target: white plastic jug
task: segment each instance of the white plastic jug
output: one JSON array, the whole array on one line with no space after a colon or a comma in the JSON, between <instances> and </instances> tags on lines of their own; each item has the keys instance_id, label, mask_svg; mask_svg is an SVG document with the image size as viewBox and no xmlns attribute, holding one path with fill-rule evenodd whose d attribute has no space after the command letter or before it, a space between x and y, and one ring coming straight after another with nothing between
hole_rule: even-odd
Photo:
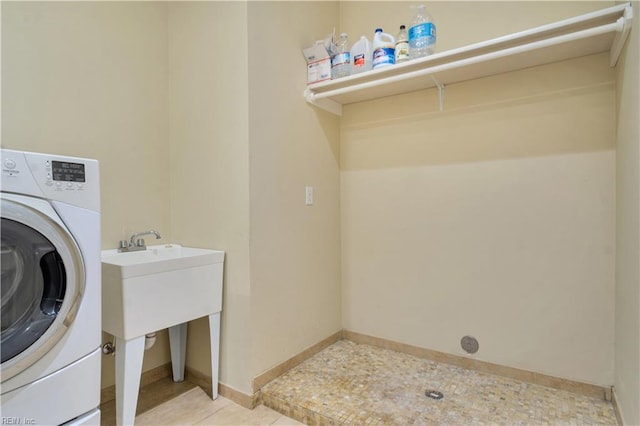
<instances>
[{"instance_id":1,"label":"white plastic jug","mask_svg":"<svg viewBox=\"0 0 640 426\"><path fill-rule=\"evenodd\" d=\"M373 43L373 56L372 65L373 69L376 69L395 64L395 39L392 35L383 32L382 28L378 28L375 32Z\"/></svg>"},{"instance_id":2,"label":"white plastic jug","mask_svg":"<svg viewBox=\"0 0 640 426\"><path fill-rule=\"evenodd\" d=\"M372 68L372 56L371 43L365 36L361 36L359 40L351 46L351 56L352 68L351 75L371 70Z\"/></svg>"}]
</instances>

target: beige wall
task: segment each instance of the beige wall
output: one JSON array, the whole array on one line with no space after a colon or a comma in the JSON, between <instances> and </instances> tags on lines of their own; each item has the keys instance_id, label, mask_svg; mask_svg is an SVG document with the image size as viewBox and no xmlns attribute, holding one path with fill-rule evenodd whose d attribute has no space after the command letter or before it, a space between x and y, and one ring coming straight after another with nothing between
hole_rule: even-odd
<instances>
[{"instance_id":1,"label":"beige wall","mask_svg":"<svg viewBox=\"0 0 640 426\"><path fill-rule=\"evenodd\" d=\"M253 370L255 375L283 361L341 329L340 299L339 144L339 118L307 106L302 95L306 85L305 64L300 48L309 45L329 32L338 19L338 2L250 2L248 10L249 48L249 109L251 217L251 298ZM314 186L314 206L304 206L306 185Z\"/></svg>"},{"instance_id":2,"label":"beige wall","mask_svg":"<svg viewBox=\"0 0 640 426\"><path fill-rule=\"evenodd\" d=\"M615 71L608 67L606 54L448 86L444 113L439 113L435 89L347 106L341 124L341 173L343 325L347 329L454 354L463 354L459 339L469 333L481 342L477 359L606 386L613 382L613 347L615 228ZM484 3L429 4L441 27L442 50L606 6L592 3L551 4L509 3L496 23L496 9ZM396 4L385 3L341 3L341 30L360 35L363 21L380 22L389 28L402 22Z\"/></svg>"},{"instance_id":3,"label":"beige wall","mask_svg":"<svg viewBox=\"0 0 640 426\"><path fill-rule=\"evenodd\" d=\"M169 4L169 87L171 182L171 224L175 241L192 246L220 249L226 251L221 328L221 361L220 381L244 393L251 393L251 350L250 305L251 297L249 263L249 180L247 30L247 5L243 2L179 2ZM211 374L208 321L204 319L189 324L187 360L189 366L206 374Z\"/></svg>"},{"instance_id":4,"label":"beige wall","mask_svg":"<svg viewBox=\"0 0 640 426\"><path fill-rule=\"evenodd\" d=\"M166 6L161 3L72 2L2 2L2 147L7 148L92 158L100 160L102 215L102 248L111 248L134 231L158 229L166 242L170 240L168 158ZM163 333L157 346L145 354L145 370L169 361L166 338ZM103 387L113 384L113 357L103 357Z\"/></svg>"},{"instance_id":5,"label":"beige wall","mask_svg":"<svg viewBox=\"0 0 640 426\"><path fill-rule=\"evenodd\" d=\"M167 173L168 160L166 53L166 13L162 3L43 2L2 2L2 11L3 147L100 159L102 199L102 236L104 248L113 248L133 231L153 228L165 233L169 233L168 191L169 177Z\"/></svg>"},{"instance_id":6,"label":"beige wall","mask_svg":"<svg viewBox=\"0 0 640 426\"><path fill-rule=\"evenodd\" d=\"M174 3L169 6L169 103L171 159L171 224L176 240L188 244L222 249L227 251L222 324L221 382L250 395L253 377L340 329L340 266L338 138L338 121L305 105L301 94L306 84L303 73L295 80L281 69L304 69L304 60L298 48L311 42L337 19L337 3L302 3L298 4L209 2L205 3ZM187 364L209 375L208 324L202 320L190 323ZM308 184L315 186L317 201L314 207L304 207L304 186ZM313 16L315 24L310 26L295 18L301 14ZM227 45L231 33L234 37L232 46ZM280 40L276 50L273 39Z\"/></svg>"},{"instance_id":7,"label":"beige wall","mask_svg":"<svg viewBox=\"0 0 640 426\"><path fill-rule=\"evenodd\" d=\"M288 73L277 75L283 62L288 69L305 69L299 46L311 43L337 21L337 3L305 3L294 8L316 20L312 27L275 3L256 5L250 20L255 28L248 30L247 2L105 3L24 3L3 3L3 147L98 158L102 171L103 248L110 248L135 230L158 229L167 241L226 250L220 381L245 393L251 393L252 377L340 329L340 248L339 222L338 119L306 106L301 95L306 83L302 72L292 84ZM208 323L201 320L190 323L187 365L206 374L210 373ZM155 348L145 353L145 371L169 361L167 336L163 331ZM255 263L249 265L249 157L252 161L255 205L252 209ZM296 111L293 127L288 113L263 121L271 112L274 92L281 107ZM113 384L113 357L103 358L103 387ZM315 206L304 208L304 185L315 185ZM261 34L274 32L289 44L277 50ZM253 87L252 121L249 125L249 85ZM249 154L249 131L253 136L254 153ZM262 21L262 12L272 14L273 22ZM250 267L255 269L255 286L250 285ZM254 62L251 78L248 69L249 52ZM276 76L264 86L265 73ZM269 62L275 50L280 62ZM286 154L274 162L273 152ZM256 41L249 51L248 36Z\"/></svg>"},{"instance_id":8,"label":"beige wall","mask_svg":"<svg viewBox=\"0 0 640 426\"><path fill-rule=\"evenodd\" d=\"M444 51L539 26L611 6L614 1L430 1L425 3L427 10L433 17L437 27L438 42L436 51ZM340 17L339 26L336 31L349 33L350 42L356 42L362 34L372 40L375 28L381 27L395 37L398 32L400 23L409 27L412 16L411 6L422 2L390 1L340 1Z\"/></svg>"},{"instance_id":9,"label":"beige wall","mask_svg":"<svg viewBox=\"0 0 640 426\"><path fill-rule=\"evenodd\" d=\"M633 27L617 70L618 116L617 141L617 236L615 340L615 378L614 385L617 399L625 424L630 425L640 424L640 237L640 128L638 120L640 113L639 103L640 93L639 75L640 47L640 3L633 1L634 15Z\"/></svg>"},{"instance_id":10,"label":"beige wall","mask_svg":"<svg viewBox=\"0 0 640 426\"><path fill-rule=\"evenodd\" d=\"M393 34L410 16L407 5L399 2L179 2L78 2L70 3L2 2L2 147L89 157L101 160L104 249L136 230L155 228L169 241L226 250L221 366L221 382L249 394L253 377L342 327L451 353L460 353L459 338L468 333L480 338L480 359L598 384L613 383L614 293L617 299L615 386L628 423L638 423L639 384L638 289L638 176L637 77L638 32L633 33L624 67L618 69L618 170L615 166L615 75L601 55L446 87L445 113L438 113L435 91L424 91L346 107L342 120L305 104L301 95L305 85L301 47L328 33L336 22L354 38L380 25ZM607 6L611 2L434 2L429 5L438 23L441 51ZM188 365L209 374L208 324L201 320L190 323ZM155 348L145 354L145 370L169 361L168 344L164 333ZM613 288L616 178L618 185L617 287ZM103 387L113 383L113 358L104 357ZM315 186L315 206L304 206L304 186Z\"/></svg>"}]
</instances>

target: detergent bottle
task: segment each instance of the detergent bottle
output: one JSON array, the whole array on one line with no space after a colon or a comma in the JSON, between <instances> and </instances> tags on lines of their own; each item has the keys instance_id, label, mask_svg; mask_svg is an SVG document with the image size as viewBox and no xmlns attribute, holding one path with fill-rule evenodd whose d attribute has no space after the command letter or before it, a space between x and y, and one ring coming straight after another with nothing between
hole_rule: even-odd
<instances>
[{"instance_id":1,"label":"detergent bottle","mask_svg":"<svg viewBox=\"0 0 640 426\"><path fill-rule=\"evenodd\" d=\"M383 32L383 28L376 28L373 43L373 55L372 68L377 69L395 64L395 40L393 36Z\"/></svg>"}]
</instances>

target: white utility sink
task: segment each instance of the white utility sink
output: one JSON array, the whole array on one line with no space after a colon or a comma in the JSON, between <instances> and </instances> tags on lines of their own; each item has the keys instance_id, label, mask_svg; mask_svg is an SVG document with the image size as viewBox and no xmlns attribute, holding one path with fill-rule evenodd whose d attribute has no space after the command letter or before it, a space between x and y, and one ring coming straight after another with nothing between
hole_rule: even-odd
<instances>
[{"instance_id":1,"label":"white utility sink","mask_svg":"<svg viewBox=\"0 0 640 426\"><path fill-rule=\"evenodd\" d=\"M119 253L117 250L106 250L102 252L102 263L118 269L123 278L150 274L191 267L217 263L222 263L224 259L224 252L215 250L197 248L185 247L178 244L167 244L165 245L148 246L146 250L140 251Z\"/></svg>"},{"instance_id":2,"label":"white utility sink","mask_svg":"<svg viewBox=\"0 0 640 426\"><path fill-rule=\"evenodd\" d=\"M222 307L222 274L224 251L184 247L177 244L149 246L143 251L118 253L115 249L102 251L103 311L103 330L126 340L220 311Z\"/></svg>"},{"instance_id":3,"label":"white utility sink","mask_svg":"<svg viewBox=\"0 0 640 426\"><path fill-rule=\"evenodd\" d=\"M167 328L169 332L174 382L184 380L184 367L187 331L187 322L205 316L209 317L211 340L212 377L213 397L217 398L220 313L222 309L222 286L224 251L186 247L176 244L149 246L143 251L119 252L115 250L102 250L102 329L116 337L116 424L133 424L135 414L146 334Z\"/></svg>"}]
</instances>

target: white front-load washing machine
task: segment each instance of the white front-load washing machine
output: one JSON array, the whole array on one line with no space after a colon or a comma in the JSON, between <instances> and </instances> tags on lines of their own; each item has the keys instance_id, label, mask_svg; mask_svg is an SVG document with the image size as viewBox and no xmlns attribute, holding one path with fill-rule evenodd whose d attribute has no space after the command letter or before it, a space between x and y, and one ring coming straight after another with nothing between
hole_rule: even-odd
<instances>
[{"instance_id":1,"label":"white front-load washing machine","mask_svg":"<svg viewBox=\"0 0 640 426\"><path fill-rule=\"evenodd\" d=\"M1 149L0 153L1 225L1 265L0 409L1 423L27 425L100 424L101 318L100 210L99 169L95 160Z\"/></svg>"}]
</instances>

